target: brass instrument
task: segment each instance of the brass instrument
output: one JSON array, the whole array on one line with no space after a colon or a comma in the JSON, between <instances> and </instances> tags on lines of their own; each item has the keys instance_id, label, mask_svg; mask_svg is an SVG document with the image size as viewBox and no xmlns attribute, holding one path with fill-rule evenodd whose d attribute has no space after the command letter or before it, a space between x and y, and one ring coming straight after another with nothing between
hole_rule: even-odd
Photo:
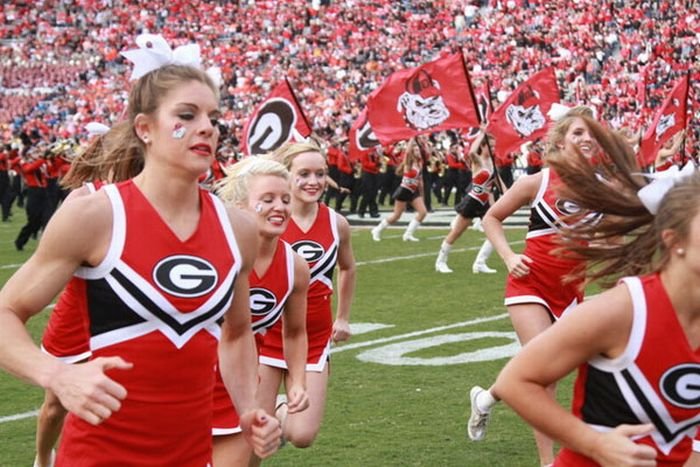
<instances>
[{"instance_id":1,"label":"brass instrument","mask_svg":"<svg viewBox=\"0 0 700 467\"><path fill-rule=\"evenodd\" d=\"M429 171L432 173L437 173L441 178L444 174L445 168L446 165L445 162L445 158L443 154L440 150L436 149L432 153L429 159Z\"/></svg>"},{"instance_id":2,"label":"brass instrument","mask_svg":"<svg viewBox=\"0 0 700 467\"><path fill-rule=\"evenodd\" d=\"M379 172L383 174L386 173L388 164L390 162L390 158L385 155L380 158L380 167Z\"/></svg>"},{"instance_id":3,"label":"brass instrument","mask_svg":"<svg viewBox=\"0 0 700 467\"><path fill-rule=\"evenodd\" d=\"M362 168L362 167L361 163L357 162L357 161L353 163L353 176L356 180L357 179L361 178Z\"/></svg>"}]
</instances>

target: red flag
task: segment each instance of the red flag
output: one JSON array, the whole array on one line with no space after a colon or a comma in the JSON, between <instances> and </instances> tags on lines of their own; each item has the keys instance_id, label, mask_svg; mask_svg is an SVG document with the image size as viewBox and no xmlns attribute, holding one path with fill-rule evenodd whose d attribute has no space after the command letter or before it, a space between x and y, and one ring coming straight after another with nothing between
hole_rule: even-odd
<instances>
[{"instance_id":1,"label":"red flag","mask_svg":"<svg viewBox=\"0 0 700 467\"><path fill-rule=\"evenodd\" d=\"M270 95L257 107L244 128L242 149L244 154L251 155L263 154L274 150L290 140L300 141L311 135L311 128L296 98L289 82L286 79L275 87Z\"/></svg>"},{"instance_id":2,"label":"red flag","mask_svg":"<svg viewBox=\"0 0 700 467\"><path fill-rule=\"evenodd\" d=\"M369 122L378 140L384 145L410 138L420 134L432 133L449 129L479 126L479 119L472 93L471 86L461 53L458 52L414 68L395 72L389 76L378 90L369 97L367 106Z\"/></svg>"},{"instance_id":3,"label":"red flag","mask_svg":"<svg viewBox=\"0 0 700 467\"><path fill-rule=\"evenodd\" d=\"M533 141L546 135L551 120L547 114L553 103L560 102L559 91L553 68L550 67L540 71L532 76L515 90L502 105L497 108L491 116L486 130L495 138L496 158L498 162L504 161L509 153L519 150L520 146L526 142Z\"/></svg>"},{"instance_id":4,"label":"red flag","mask_svg":"<svg viewBox=\"0 0 700 467\"><path fill-rule=\"evenodd\" d=\"M674 86L671 92L657 112L651 125L643 136L640 149L645 166L653 164L659 149L672 137L680 131L686 128L687 120L687 105L689 85L689 74L685 75Z\"/></svg>"},{"instance_id":5,"label":"red flag","mask_svg":"<svg viewBox=\"0 0 700 467\"><path fill-rule=\"evenodd\" d=\"M483 84L475 90L475 97L480 117L481 122L488 122L493 109L491 98L490 89L488 81L484 80ZM472 127L463 133L464 138L469 141L473 141L479 133L480 129L479 127Z\"/></svg>"},{"instance_id":6,"label":"red flag","mask_svg":"<svg viewBox=\"0 0 700 467\"><path fill-rule=\"evenodd\" d=\"M362 154L369 151L374 147L380 144L375 135L371 127L367 118L367 112L364 108L360 113L350 129L348 133L349 145L349 157L352 162L359 160Z\"/></svg>"}]
</instances>

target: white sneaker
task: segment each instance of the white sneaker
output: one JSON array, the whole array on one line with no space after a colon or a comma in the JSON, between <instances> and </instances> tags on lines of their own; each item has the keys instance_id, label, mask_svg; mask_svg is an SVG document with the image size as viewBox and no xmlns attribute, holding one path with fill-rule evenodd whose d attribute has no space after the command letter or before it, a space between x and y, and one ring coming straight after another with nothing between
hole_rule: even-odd
<instances>
[{"instance_id":1,"label":"white sneaker","mask_svg":"<svg viewBox=\"0 0 700 467\"><path fill-rule=\"evenodd\" d=\"M377 242L381 241L381 231L376 227L375 227L371 229L371 231L372 239Z\"/></svg>"},{"instance_id":2,"label":"white sneaker","mask_svg":"<svg viewBox=\"0 0 700 467\"><path fill-rule=\"evenodd\" d=\"M475 274L483 273L486 274L494 274L498 271L489 267L484 263L474 263L472 267L472 272Z\"/></svg>"},{"instance_id":3,"label":"white sneaker","mask_svg":"<svg viewBox=\"0 0 700 467\"><path fill-rule=\"evenodd\" d=\"M406 234L404 233L402 238L404 242L408 241L415 242L419 242L420 240L416 237L411 234Z\"/></svg>"},{"instance_id":4,"label":"white sneaker","mask_svg":"<svg viewBox=\"0 0 700 467\"><path fill-rule=\"evenodd\" d=\"M471 413L467 425L467 431L469 438L473 441L481 441L485 436L489 421L490 421L490 411L480 411L477 405L477 398L480 393L484 391L484 389L478 386L473 386L470 391Z\"/></svg>"},{"instance_id":5,"label":"white sneaker","mask_svg":"<svg viewBox=\"0 0 700 467\"><path fill-rule=\"evenodd\" d=\"M442 261L437 261L435 264L435 270L440 273L452 273L453 271L448 266L446 262Z\"/></svg>"}]
</instances>

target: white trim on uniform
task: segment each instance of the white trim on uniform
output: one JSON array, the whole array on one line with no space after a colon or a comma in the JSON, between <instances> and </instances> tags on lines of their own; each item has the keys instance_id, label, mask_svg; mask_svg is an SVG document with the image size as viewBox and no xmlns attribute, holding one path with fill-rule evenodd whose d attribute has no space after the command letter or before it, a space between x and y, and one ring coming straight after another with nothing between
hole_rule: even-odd
<instances>
[{"instance_id":1,"label":"white trim on uniform","mask_svg":"<svg viewBox=\"0 0 700 467\"><path fill-rule=\"evenodd\" d=\"M91 357L92 353L91 351L86 351L76 355L62 356L57 356L48 351L41 343L40 348L42 352L55 358L66 364L72 364L87 360Z\"/></svg>"}]
</instances>

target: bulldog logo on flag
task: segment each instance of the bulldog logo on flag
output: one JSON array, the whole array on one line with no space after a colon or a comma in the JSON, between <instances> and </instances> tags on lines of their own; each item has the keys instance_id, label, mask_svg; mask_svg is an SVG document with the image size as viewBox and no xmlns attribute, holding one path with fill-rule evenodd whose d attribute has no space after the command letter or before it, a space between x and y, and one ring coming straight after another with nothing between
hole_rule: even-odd
<instances>
[{"instance_id":1,"label":"bulldog logo on flag","mask_svg":"<svg viewBox=\"0 0 700 467\"><path fill-rule=\"evenodd\" d=\"M407 123L413 128L417 130L425 130L439 125L449 118L450 114L443 100L440 90L440 84L432 78L428 72L424 70L419 70L413 77L406 81L406 91L398 98L397 111L402 112Z\"/></svg>"},{"instance_id":2,"label":"bulldog logo on flag","mask_svg":"<svg viewBox=\"0 0 700 467\"><path fill-rule=\"evenodd\" d=\"M504 165L510 163L509 154L519 150L522 144L545 136L550 122L547 116L553 104L559 102L559 91L554 69L550 67L536 73L518 87L514 91L491 115L486 131L495 138L496 164Z\"/></svg>"},{"instance_id":3,"label":"bulldog logo on flag","mask_svg":"<svg viewBox=\"0 0 700 467\"><path fill-rule=\"evenodd\" d=\"M528 137L538 130L544 128L546 124L546 120L542 112L538 103L540 99L538 93L530 87L519 93L515 103L510 104L505 111L506 119L521 137ZM529 103L533 105L526 105Z\"/></svg>"},{"instance_id":4,"label":"bulldog logo on flag","mask_svg":"<svg viewBox=\"0 0 700 467\"><path fill-rule=\"evenodd\" d=\"M663 103L658 109L654 119L642 138L640 149L640 165L647 166L654 164L655 159L661 147L670 139L679 132L686 128L688 120L688 96L690 85L690 74L687 72L684 76L680 77Z\"/></svg>"},{"instance_id":5,"label":"bulldog logo on flag","mask_svg":"<svg viewBox=\"0 0 700 467\"><path fill-rule=\"evenodd\" d=\"M660 116L659 122L655 130L656 142L660 140L668 130L676 125L675 112L671 112L671 113ZM675 107L679 107L679 103L677 99L674 99L673 106Z\"/></svg>"},{"instance_id":6,"label":"bulldog logo on flag","mask_svg":"<svg viewBox=\"0 0 700 467\"><path fill-rule=\"evenodd\" d=\"M367 103L367 117L377 139L383 145L409 139L420 134L426 134L451 129L479 126L480 122L469 79L461 52L457 52L413 68L397 71L388 76L382 84L370 94Z\"/></svg>"}]
</instances>

